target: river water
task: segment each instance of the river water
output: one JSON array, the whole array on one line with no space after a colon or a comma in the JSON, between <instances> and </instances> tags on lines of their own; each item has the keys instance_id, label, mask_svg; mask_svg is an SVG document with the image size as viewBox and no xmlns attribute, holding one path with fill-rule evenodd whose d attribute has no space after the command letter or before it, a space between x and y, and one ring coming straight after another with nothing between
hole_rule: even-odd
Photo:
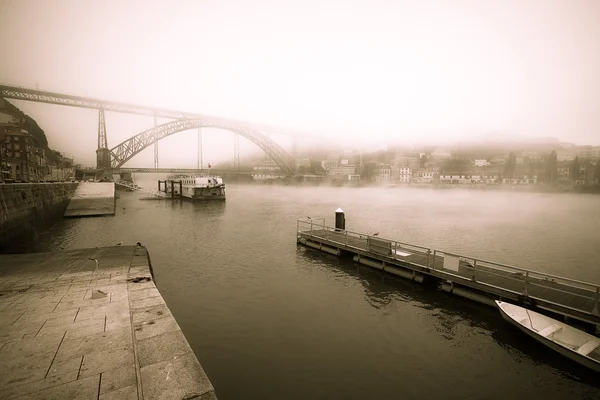
<instances>
[{"instance_id":1,"label":"river water","mask_svg":"<svg viewBox=\"0 0 600 400\"><path fill-rule=\"evenodd\" d=\"M66 219L39 235L39 241L26 250L44 251L140 242L148 247L158 286L222 400L246 398L277 399L503 399L512 398L575 399L600 399L599 376L552 352L504 322L497 310L402 280L381 275L362 266L295 245L296 219L326 217L330 225L339 206L346 212L346 229L440 249L598 283L600 279L600 195L544 194L470 190L290 187L228 184L226 203L192 203L185 201L140 201L138 193L120 192L116 217ZM136 183L155 189L157 176L140 175Z\"/></svg>"}]
</instances>

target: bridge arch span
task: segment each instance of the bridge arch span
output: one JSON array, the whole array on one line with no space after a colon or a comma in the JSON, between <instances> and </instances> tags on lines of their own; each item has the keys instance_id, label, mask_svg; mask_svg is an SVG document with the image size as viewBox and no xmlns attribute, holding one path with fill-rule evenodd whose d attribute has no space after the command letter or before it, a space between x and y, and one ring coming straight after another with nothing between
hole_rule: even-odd
<instances>
[{"instance_id":1,"label":"bridge arch span","mask_svg":"<svg viewBox=\"0 0 600 400\"><path fill-rule=\"evenodd\" d=\"M143 150L158 141L166 137L179 132L197 128L215 128L227 130L241 135L254 143L268 154L287 176L295 173L293 158L281 147L266 135L259 130L255 128L234 122L221 119L211 118L189 118L172 121L147 130L138 134L110 149L111 159L111 167L117 169Z\"/></svg>"}]
</instances>

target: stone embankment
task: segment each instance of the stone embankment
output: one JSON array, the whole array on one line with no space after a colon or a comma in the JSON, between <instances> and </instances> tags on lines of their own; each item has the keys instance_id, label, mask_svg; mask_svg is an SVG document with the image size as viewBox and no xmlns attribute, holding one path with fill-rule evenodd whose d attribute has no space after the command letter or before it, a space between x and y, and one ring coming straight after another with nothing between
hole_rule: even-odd
<instances>
[{"instance_id":1,"label":"stone embankment","mask_svg":"<svg viewBox=\"0 0 600 400\"><path fill-rule=\"evenodd\" d=\"M36 234L39 229L45 228L61 218L77 186L77 183L24 183L22 184L0 184L0 252L9 252L11 243L20 240L30 241Z\"/></svg>"}]
</instances>

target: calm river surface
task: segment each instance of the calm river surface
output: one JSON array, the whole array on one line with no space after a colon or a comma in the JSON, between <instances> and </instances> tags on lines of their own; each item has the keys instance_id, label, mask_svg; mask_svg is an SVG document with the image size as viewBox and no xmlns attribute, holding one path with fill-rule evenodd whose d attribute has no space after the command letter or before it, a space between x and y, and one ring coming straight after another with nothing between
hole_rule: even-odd
<instances>
[{"instance_id":1,"label":"calm river surface","mask_svg":"<svg viewBox=\"0 0 600 400\"><path fill-rule=\"evenodd\" d=\"M600 283L600 195L542 194L464 190L288 187L228 184L226 203L200 203L138 200L138 193L121 192L116 217L64 220L39 235L39 242L27 250L42 251L142 242L150 253L158 286L222 400L248 398L275 399L502 399L513 398L558 399L600 399L600 377L553 353L504 322L497 310L391 277L385 277L345 260L296 246L296 219L325 216L332 225L336 208L342 207L346 213L346 229L367 233L379 232L383 237ZM157 176L141 175L136 183L155 189Z\"/></svg>"}]
</instances>

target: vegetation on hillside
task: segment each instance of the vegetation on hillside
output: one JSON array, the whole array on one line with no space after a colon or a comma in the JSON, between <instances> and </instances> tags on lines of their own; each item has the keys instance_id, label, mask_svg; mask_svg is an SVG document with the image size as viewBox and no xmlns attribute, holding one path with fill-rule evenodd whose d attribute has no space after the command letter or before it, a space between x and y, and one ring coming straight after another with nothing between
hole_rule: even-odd
<instances>
[{"instance_id":1,"label":"vegetation on hillside","mask_svg":"<svg viewBox=\"0 0 600 400\"><path fill-rule=\"evenodd\" d=\"M24 123L23 128L27 130L37 141L39 145L45 148L48 148L48 142L44 131L37 123L34 119L27 115L18 108L9 102L5 100L5 106L8 113L25 120Z\"/></svg>"}]
</instances>

